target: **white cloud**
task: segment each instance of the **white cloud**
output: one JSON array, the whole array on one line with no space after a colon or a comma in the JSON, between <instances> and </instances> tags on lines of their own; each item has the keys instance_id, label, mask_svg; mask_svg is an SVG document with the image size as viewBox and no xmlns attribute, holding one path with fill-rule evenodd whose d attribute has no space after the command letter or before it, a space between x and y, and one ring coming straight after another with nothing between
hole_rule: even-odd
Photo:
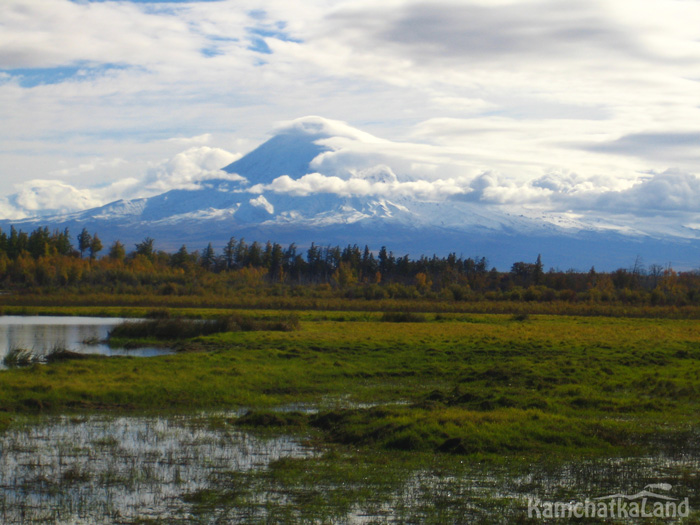
<instances>
[{"instance_id":1,"label":"white cloud","mask_svg":"<svg viewBox=\"0 0 700 525\"><path fill-rule=\"evenodd\" d=\"M81 3L66 1L41 1L5 0L0 7L0 19L4 21L3 30L0 34L0 68L41 68L62 66L81 62L92 63L132 64L136 62L155 66L166 60L172 63L178 55L182 58L198 51L197 40L190 37L191 31L186 21L165 10L151 12L140 6L126 2Z\"/></svg>"},{"instance_id":2,"label":"white cloud","mask_svg":"<svg viewBox=\"0 0 700 525\"><path fill-rule=\"evenodd\" d=\"M49 175L62 178L78 176L80 175L108 169L121 168L129 163L125 160L120 158L110 159L99 159L99 158L68 168L64 168L51 171Z\"/></svg>"},{"instance_id":3,"label":"white cloud","mask_svg":"<svg viewBox=\"0 0 700 525\"><path fill-rule=\"evenodd\" d=\"M20 188L15 197L15 201L19 207L31 212L46 210L55 210L61 212L83 209L100 205L99 200L92 198L89 193L83 192L67 184L50 180L34 180Z\"/></svg>"},{"instance_id":4,"label":"white cloud","mask_svg":"<svg viewBox=\"0 0 700 525\"><path fill-rule=\"evenodd\" d=\"M618 215L623 214L635 215L641 218L663 214L686 214L700 212L700 179L697 175L676 170L669 170L662 173L653 173L633 183L621 184L617 181L600 177L590 180L573 173L549 173L536 180L520 183L487 172L471 181L470 186L473 191L465 195L462 199L492 204L513 204L522 206L541 207L562 212L572 212L585 215L590 212Z\"/></svg>"},{"instance_id":5,"label":"white cloud","mask_svg":"<svg viewBox=\"0 0 700 525\"><path fill-rule=\"evenodd\" d=\"M173 143L179 146L191 146L204 145L209 143L212 139L212 135L210 133L206 133L197 136L191 137L178 137L167 139L167 142Z\"/></svg>"},{"instance_id":6,"label":"white cloud","mask_svg":"<svg viewBox=\"0 0 700 525\"><path fill-rule=\"evenodd\" d=\"M454 195L466 193L469 188L462 186L453 179L422 180L405 182L395 180L387 182L382 181L378 182L367 178L353 177L345 180L335 176L328 176L318 173L311 173L294 180L286 175L277 178L267 185L256 185L251 188L251 192L258 192L271 191L277 193L301 196L323 193L329 193L344 196L377 196L392 197L403 196L432 201L445 199Z\"/></svg>"},{"instance_id":7,"label":"white cloud","mask_svg":"<svg viewBox=\"0 0 700 525\"><path fill-rule=\"evenodd\" d=\"M200 181L221 176L220 168L236 158L226 150L244 150L262 142L272 122L309 114L326 115L353 123L362 133L337 121L303 119L286 125L315 126L336 136L324 143L332 149L315 160L312 173L297 180L278 178L269 190L305 194L321 191L347 195L417 195L424 199L463 198L489 204L603 211L695 209L685 195L695 195L694 173L700 173L698 83L700 79L699 2L618 0L566 3L549 0L389 0L379 3L367 0L223 0L219 2L148 4L116 1L6 0L0 3L0 163L0 194L19 194L28 207L61 204L48 194L53 191L72 207L196 185ZM11 199L5 199L0 214L14 213Z\"/></svg>"},{"instance_id":8,"label":"white cloud","mask_svg":"<svg viewBox=\"0 0 700 525\"><path fill-rule=\"evenodd\" d=\"M700 179L697 175L676 170L671 170L661 173L656 173L649 177L642 180L626 190L605 192L592 199L586 199L579 205L583 209L586 204L592 209L614 213L622 213L627 212L642 216L663 213L696 213L700 212Z\"/></svg>"},{"instance_id":9,"label":"white cloud","mask_svg":"<svg viewBox=\"0 0 700 525\"><path fill-rule=\"evenodd\" d=\"M178 188L192 188L202 181L213 179L242 180L240 176L223 172L221 168L240 158L240 154L233 154L222 149L203 146L189 149L176 155L172 158L162 162L151 168L145 181L147 190L162 192Z\"/></svg>"},{"instance_id":10,"label":"white cloud","mask_svg":"<svg viewBox=\"0 0 700 525\"><path fill-rule=\"evenodd\" d=\"M52 174L66 178L74 178L86 174L91 177L97 172L113 169L121 170L120 176L107 184L80 186L60 180L37 179L15 184L15 192L0 201L0 218L17 219L38 215L70 213L104 205L122 198L149 197L172 189L197 188L198 184L211 179L242 180L240 176L223 172L221 168L238 159L241 154L234 154L221 149L202 146L188 149L147 168L118 159L106 160L99 159L73 167L61 169Z\"/></svg>"}]
</instances>

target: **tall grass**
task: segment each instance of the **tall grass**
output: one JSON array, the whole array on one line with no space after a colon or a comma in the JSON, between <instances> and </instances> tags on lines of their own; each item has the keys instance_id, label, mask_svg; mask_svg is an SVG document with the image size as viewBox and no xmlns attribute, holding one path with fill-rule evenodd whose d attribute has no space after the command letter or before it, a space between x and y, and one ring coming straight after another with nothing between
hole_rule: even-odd
<instances>
[{"instance_id":1,"label":"tall grass","mask_svg":"<svg viewBox=\"0 0 700 525\"><path fill-rule=\"evenodd\" d=\"M3 364L8 367L14 367L27 366L40 361L40 357L29 350L21 348L12 348L3 359Z\"/></svg>"},{"instance_id":2,"label":"tall grass","mask_svg":"<svg viewBox=\"0 0 700 525\"><path fill-rule=\"evenodd\" d=\"M26 349L20 348L13 348L3 359L3 364L9 368L23 367L38 363L49 363L74 359L85 359L95 357L95 354L86 354L73 351L60 346L56 346L45 354L38 354Z\"/></svg>"},{"instance_id":3,"label":"tall grass","mask_svg":"<svg viewBox=\"0 0 700 525\"><path fill-rule=\"evenodd\" d=\"M225 332L252 331L291 331L299 329L299 320L297 316L291 316L278 320L265 320L239 315L233 315L212 320L202 320L161 317L140 321L127 321L113 328L110 333L110 338L141 339L151 338L169 340L185 339Z\"/></svg>"},{"instance_id":4,"label":"tall grass","mask_svg":"<svg viewBox=\"0 0 700 525\"><path fill-rule=\"evenodd\" d=\"M381 318L381 322L394 322L398 323L407 322L413 323L418 322L425 322L428 320L424 314L412 312L384 312Z\"/></svg>"}]
</instances>

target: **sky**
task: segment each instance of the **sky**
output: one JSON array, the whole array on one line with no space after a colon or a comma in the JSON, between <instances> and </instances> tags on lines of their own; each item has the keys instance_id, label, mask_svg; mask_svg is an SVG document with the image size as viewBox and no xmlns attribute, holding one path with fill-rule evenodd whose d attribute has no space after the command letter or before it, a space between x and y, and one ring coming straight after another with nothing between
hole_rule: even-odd
<instances>
[{"instance_id":1,"label":"sky","mask_svg":"<svg viewBox=\"0 0 700 525\"><path fill-rule=\"evenodd\" d=\"M192 187L269 138L282 125L315 114L360 130L353 140L339 140L335 157L302 182L279 180L275 192L354 192L355 184L327 184L357 170L362 155L378 160L376 165L362 168L376 174L386 168L403 182L403 191L423 199L461 198L490 206L610 220L661 221L700 231L700 0L545 0L377 1L353 0L240 0L176 1L1 0L0 13L0 218L15 219L32 215L81 210L120 199L154 195L173 188Z\"/></svg>"}]
</instances>

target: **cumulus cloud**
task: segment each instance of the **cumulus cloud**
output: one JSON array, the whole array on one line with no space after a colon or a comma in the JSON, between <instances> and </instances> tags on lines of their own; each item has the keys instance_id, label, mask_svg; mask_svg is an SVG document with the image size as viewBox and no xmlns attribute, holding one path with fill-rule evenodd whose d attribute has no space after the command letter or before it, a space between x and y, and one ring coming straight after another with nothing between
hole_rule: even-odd
<instances>
[{"instance_id":1,"label":"cumulus cloud","mask_svg":"<svg viewBox=\"0 0 700 525\"><path fill-rule=\"evenodd\" d=\"M603 175L583 176L577 173L564 170L559 170L555 171L551 171L531 181L531 185L535 187L550 190L555 194L568 195L602 193L614 191L622 191L632 187L637 180L629 181L621 180L613 175Z\"/></svg>"},{"instance_id":2,"label":"cumulus cloud","mask_svg":"<svg viewBox=\"0 0 700 525\"><path fill-rule=\"evenodd\" d=\"M97 160L74 167L57 170L51 174L69 178L87 173L89 174L116 167L122 170L119 177L106 184L81 186L56 179L37 179L15 184L15 192L4 199L0 199L0 217L7 219L19 219L34 216L44 216L75 212L104 205L119 199L128 198L148 197L173 189L198 188L201 183L214 179L242 181L242 177L224 172L220 168L239 158L241 154L233 154L222 149L203 146L188 149L175 155L171 158L152 165L144 173L140 173L141 168L120 159L106 160ZM132 177L124 174L132 171Z\"/></svg>"},{"instance_id":3,"label":"cumulus cloud","mask_svg":"<svg viewBox=\"0 0 700 525\"><path fill-rule=\"evenodd\" d=\"M15 185L16 192L0 200L0 218L4 219L17 220L30 217L58 215L81 211L99 206L118 199L122 196L130 193L140 186L141 181L134 178L126 178L118 181L113 184L96 188L82 188L57 180L44 180L38 179L25 182Z\"/></svg>"},{"instance_id":4,"label":"cumulus cloud","mask_svg":"<svg viewBox=\"0 0 700 525\"><path fill-rule=\"evenodd\" d=\"M700 213L700 176L678 170L668 170L661 173L654 173L624 187L615 181L601 176L591 180L572 173L550 173L538 179L519 183L488 172L476 178L469 185L473 191L460 196L460 200L477 201L493 204L512 204L528 206L542 206L551 210L584 214L591 212L613 215L627 214L642 217L647 216Z\"/></svg>"},{"instance_id":5,"label":"cumulus cloud","mask_svg":"<svg viewBox=\"0 0 700 525\"><path fill-rule=\"evenodd\" d=\"M44 213L48 211L63 213L70 211L80 210L101 205L100 201L92 196L89 191L82 191L68 184L53 180L34 180L22 186L14 196L13 200L19 208L35 213Z\"/></svg>"},{"instance_id":6,"label":"cumulus cloud","mask_svg":"<svg viewBox=\"0 0 700 525\"><path fill-rule=\"evenodd\" d=\"M172 189L196 188L199 182L212 179L243 180L240 176L223 172L221 168L240 158L240 154L233 154L222 149L204 146L191 148L151 168L146 179L146 189L160 192Z\"/></svg>"},{"instance_id":7,"label":"cumulus cloud","mask_svg":"<svg viewBox=\"0 0 700 525\"><path fill-rule=\"evenodd\" d=\"M469 184L469 191L461 196L455 196L459 200L492 204L505 205L509 204L524 205L547 203L552 192L547 189L536 187L529 183L520 183L510 180L492 172L486 172L474 178Z\"/></svg>"},{"instance_id":8,"label":"cumulus cloud","mask_svg":"<svg viewBox=\"0 0 700 525\"><path fill-rule=\"evenodd\" d=\"M689 212L696 213L700 212L700 179L697 175L676 170L671 170L661 173L655 173L650 177L642 180L627 190L604 192L592 199L585 199L580 203L581 209L588 203L590 208L605 211L611 213L632 213L642 216L663 213Z\"/></svg>"},{"instance_id":9,"label":"cumulus cloud","mask_svg":"<svg viewBox=\"0 0 700 525\"><path fill-rule=\"evenodd\" d=\"M320 173L311 173L294 180L286 175L277 178L267 185L255 185L249 189L253 193L266 191L297 196L304 196L322 193L329 193L344 196L362 196L409 197L425 200L443 200L457 194L465 193L466 189L453 179L420 180L416 181L400 182L396 180L375 180L371 178L353 177L345 179L334 176L327 176ZM376 171L382 171L381 167Z\"/></svg>"},{"instance_id":10,"label":"cumulus cloud","mask_svg":"<svg viewBox=\"0 0 700 525\"><path fill-rule=\"evenodd\" d=\"M288 175L277 177L268 184L257 184L247 190L256 193L270 192L300 196L319 194L333 194L347 197L360 196L392 198L405 197L429 201L454 200L524 209L528 208L566 213L597 212L644 215L652 212L693 211L698 197L696 176L678 170L652 174L633 172L627 177L619 177L615 171L580 173L565 169L549 167L542 173L542 167L521 166L520 173L513 174L512 163L502 163L506 170L479 169L480 160L448 146L452 140L461 141L477 133L497 133L501 127L510 123L507 119L492 120L487 128L475 131L471 125L459 120L448 120L443 131L448 147L423 144L394 142L355 132L345 124L313 117L284 124L280 132L298 132L326 146L328 150L318 155L308 167L315 171L295 178ZM425 123L416 137L426 137L426 130L438 128L439 122ZM537 124L540 132L554 133L555 129L551 123L541 122ZM531 126L522 130L523 140L533 130Z\"/></svg>"}]
</instances>

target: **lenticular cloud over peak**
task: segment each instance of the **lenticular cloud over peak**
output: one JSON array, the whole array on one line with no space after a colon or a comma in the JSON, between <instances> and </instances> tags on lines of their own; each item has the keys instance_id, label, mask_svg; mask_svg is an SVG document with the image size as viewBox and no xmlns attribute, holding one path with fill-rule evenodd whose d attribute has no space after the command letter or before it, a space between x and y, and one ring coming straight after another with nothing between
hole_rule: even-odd
<instances>
[{"instance_id":1,"label":"lenticular cloud over peak","mask_svg":"<svg viewBox=\"0 0 700 525\"><path fill-rule=\"evenodd\" d=\"M164 160L143 166L141 175L127 172L140 166L124 161L110 164L123 176L115 183L93 187L62 181L37 180L18 186L17 193L6 199L0 209L7 218L16 218L82 211L120 199L148 198L174 190L199 190L225 183L226 191L246 192L253 196L246 201L262 202L259 197L269 195L296 197L329 196L336 198L377 198L437 203L462 202L481 207L484 211L498 209L500 214L537 215L545 220L559 222L564 215L568 224L597 223L616 229L622 216L638 217L637 231L652 231L657 226L644 224L645 217L663 215L691 214L696 211L694 192L700 185L697 175L676 169L654 174L644 173L628 180L603 175L587 176L564 170L548 170L533 177L516 170L488 170L479 158L462 151L416 141L391 141L365 132L345 122L316 116L306 116L278 124L269 139L244 156L219 148L202 145L192 146ZM95 163L89 165L93 171L109 163ZM682 223L697 223L692 217L686 217ZM683 192L674 184L682 182ZM169 141L177 145L187 141Z\"/></svg>"},{"instance_id":2,"label":"lenticular cloud over peak","mask_svg":"<svg viewBox=\"0 0 700 525\"><path fill-rule=\"evenodd\" d=\"M683 170L650 171L625 180L603 175L590 176L565 169L529 172L525 169L487 169L479 155L422 141L387 140L365 132L341 121L310 115L276 125L270 138L243 156L196 141L168 140L169 147L189 146L156 163L100 162L86 163L83 171L109 166L123 175L111 185L92 186L40 180L19 186L17 193L0 204L5 217L81 229L87 225L105 237L137 242L145 231L168 245L203 239L222 242L233 236L265 241L305 243L315 242L384 244L416 254L462 250L489 256L495 261L512 261L513 250L526 249L544 253L553 261L591 260L598 268L646 249L651 259L661 243L668 258L691 265L696 244L700 247L700 228L696 216L700 178ZM608 264L600 258L601 250L610 253ZM124 178L130 169L142 171Z\"/></svg>"},{"instance_id":3,"label":"lenticular cloud over peak","mask_svg":"<svg viewBox=\"0 0 700 525\"><path fill-rule=\"evenodd\" d=\"M274 134L278 135L283 134L297 134L301 136L324 138L345 138L370 143L380 143L384 141L370 134L353 127L346 123L338 120L334 120L317 116L306 116L289 121L285 121L278 124L274 129Z\"/></svg>"}]
</instances>

